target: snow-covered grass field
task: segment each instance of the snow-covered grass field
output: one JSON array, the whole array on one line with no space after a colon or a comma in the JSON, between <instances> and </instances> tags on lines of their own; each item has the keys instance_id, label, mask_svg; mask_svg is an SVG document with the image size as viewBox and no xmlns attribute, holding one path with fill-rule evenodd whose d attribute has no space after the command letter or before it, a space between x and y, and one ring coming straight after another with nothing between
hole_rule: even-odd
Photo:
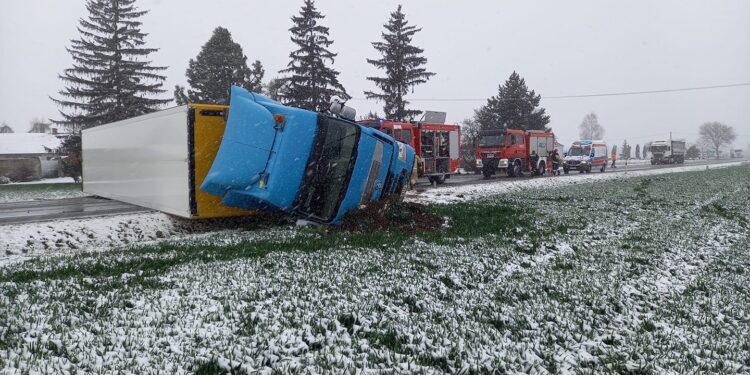
<instances>
[{"instance_id":1,"label":"snow-covered grass field","mask_svg":"<svg viewBox=\"0 0 750 375\"><path fill-rule=\"evenodd\" d=\"M32 183L17 183L5 185L0 185L0 203L18 202L35 200L69 198L80 197L89 195L82 192L80 183L54 181L54 182L35 181Z\"/></svg>"},{"instance_id":2,"label":"snow-covered grass field","mask_svg":"<svg viewBox=\"0 0 750 375\"><path fill-rule=\"evenodd\" d=\"M345 369L389 370L393 372L662 373L733 373L750 371L750 166L590 181L547 188L462 191L432 198L458 203L430 205L430 209L448 220L443 232L409 236L398 233L345 233L325 228L279 228L210 233L134 247L38 257L0 267L0 369L10 373L39 372L212 373L233 369L237 372L341 372Z\"/></svg>"}]
</instances>

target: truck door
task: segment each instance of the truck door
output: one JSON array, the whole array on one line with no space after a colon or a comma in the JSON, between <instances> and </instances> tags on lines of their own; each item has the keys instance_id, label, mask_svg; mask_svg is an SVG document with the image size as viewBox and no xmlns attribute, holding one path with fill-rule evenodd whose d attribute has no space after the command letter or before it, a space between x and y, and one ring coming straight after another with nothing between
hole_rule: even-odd
<instances>
[{"instance_id":1,"label":"truck door","mask_svg":"<svg viewBox=\"0 0 750 375\"><path fill-rule=\"evenodd\" d=\"M449 133L450 141L450 150L451 168L448 170L451 172L458 168L458 162L461 157L460 138L458 134L458 130L454 130Z\"/></svg>"}]
</instances>

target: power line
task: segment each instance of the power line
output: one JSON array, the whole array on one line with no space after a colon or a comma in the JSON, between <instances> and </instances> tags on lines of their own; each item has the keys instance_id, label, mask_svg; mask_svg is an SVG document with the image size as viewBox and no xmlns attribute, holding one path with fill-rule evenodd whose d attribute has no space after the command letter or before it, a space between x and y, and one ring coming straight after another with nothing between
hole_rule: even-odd
<instances>
[{"instance_id":1,"label":"power line","mask_svg":"<svg viewBox=\"0 0 750 375\"><path fill-rule=\"evenodd\" d=\"M652 90L621 92L586 94L551 96L542 96L541 98L546 100L553 99L589 98L594 97L623 96L678 92L704 90L725 88L750 86L750 82L746 83L738 83L721 85L703 86L680 88ZM486 101L488 98L408 98L405 100L412 102L465 102ZM349 100L369 100L366 98L356 97ZM514 100L518 100L521 98L505 98L506 101Z\"/></svg>"}]
</instances>

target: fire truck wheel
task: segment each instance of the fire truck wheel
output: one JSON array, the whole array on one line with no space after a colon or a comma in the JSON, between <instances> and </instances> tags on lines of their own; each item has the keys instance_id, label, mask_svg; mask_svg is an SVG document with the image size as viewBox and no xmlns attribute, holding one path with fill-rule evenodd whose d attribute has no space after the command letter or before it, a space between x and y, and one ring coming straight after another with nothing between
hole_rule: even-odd
<instances>
[{"instance_id":1,"label":"fire truck wheel","mask_svg":"<svg viewBox=\"0 0 750 375\"><path fill-rule=\"evenodd\" d=\"M564 175L565 173L566 175L569 174L569 169L567 168L563 168Z\"/></svg>"},{"instance_id":2,"label":"fire truck wheel","mask_svg":"<svg viewBox=\"0 0 750 375\"><path fill-rule=\"evenodd\" d=\"M545 176L546 172L546 163L543 161L542 161L539 166L539 175L541 176Z\"/></svg>"},{"instance_id":3,"label":"fire truck wheel","mask_svg":"<svg viewBox=\"0 0 750 375\"><path fill-rule=\"evenodd\" d=\"M510 177L522 177L523 175L522 167L521 166L521 162L518 160L516 160L513 165L513 166L509 168L510 173L509 174Z\"/></svg>"},{"instance_id":4,"label":"fire truck wheel","mask_svg":"<svg viewBox=\"0 0 750 375\"><path fill-rule=\"evenodd\" d=\"M441 185L439 184L444 184L446 180L446 176L445 174L441 174L441 175L434 176L434 177L436 184Z\"/></svg>"},{"instance_id":5,"label":"fire truck wheel","mask_svg":"<svg viewBox=\"0 0 750 375\"><path fill-rule=\"evenodd\" d=\"M604 173L606 169L606 164L602 165L602 166L600 170L600 172Z\"/></svg>"}]
</instances>

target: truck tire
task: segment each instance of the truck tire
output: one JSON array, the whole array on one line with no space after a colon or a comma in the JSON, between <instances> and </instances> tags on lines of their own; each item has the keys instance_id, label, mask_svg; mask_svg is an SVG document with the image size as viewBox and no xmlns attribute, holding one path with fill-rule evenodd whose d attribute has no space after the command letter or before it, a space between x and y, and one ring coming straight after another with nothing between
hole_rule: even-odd
<instances>
[{"instance_id":1,"label":"truck tire","mask_svg":"<svg viewBox=\"0 0 750 375\"><path fill-rule=\"evenodd\" d=\"M651 159L650 163L652 164L650 165L655 165L656 163L654 159Z\"/></svg>"},{"instance_id":2,"label":"truck tire","mask_svg":"<svg viewBox=\"0 0 750 375\"><path fill-rule=\"evenodd\" d=\"M541 176L545 176L546 174L546 163L543 161L541 161L539 167L539 175Z\"/></svg>"},{"instance_id":3,"label":"truck tire","mask_svg":"<svg viewBox=\"0 0 750 375\"><path fill-rule=\"evenodd\" d=\"M563 170L564 174L568 175L569 173L569 168L563 168Z\"/></svg>"},{"instance_id":4,"label":"truck tire","mask_svg":"<svg viewBox=\"0 0 750 375\"><path fill-rule=\"evenodd\" d=\"M601 168L600 167L600 172L603 173L606 171L606 164L603 164Z\"/></svg>"},{"instance_id":5,"label":"truck tire","mask_svg":"<svg viewBox=\"0 0 750 375\"><path fill-rule=\"evenodd\" d=\"M446 179L446 175L444 174L439 174L441 175L434 176L434 177L436 184L440 185L445 183Z\"/></svg>"},{"instance_id":6,"label":"truck tire","mask_svg":"<svg viewBox=\"0 0 750 375\"><path fill-rule=\"evenodd\" d=\"M508 176L511 177L523 177L523 173L520 160L516 160L508 169Z\"/></svg>"}]
</instances>

